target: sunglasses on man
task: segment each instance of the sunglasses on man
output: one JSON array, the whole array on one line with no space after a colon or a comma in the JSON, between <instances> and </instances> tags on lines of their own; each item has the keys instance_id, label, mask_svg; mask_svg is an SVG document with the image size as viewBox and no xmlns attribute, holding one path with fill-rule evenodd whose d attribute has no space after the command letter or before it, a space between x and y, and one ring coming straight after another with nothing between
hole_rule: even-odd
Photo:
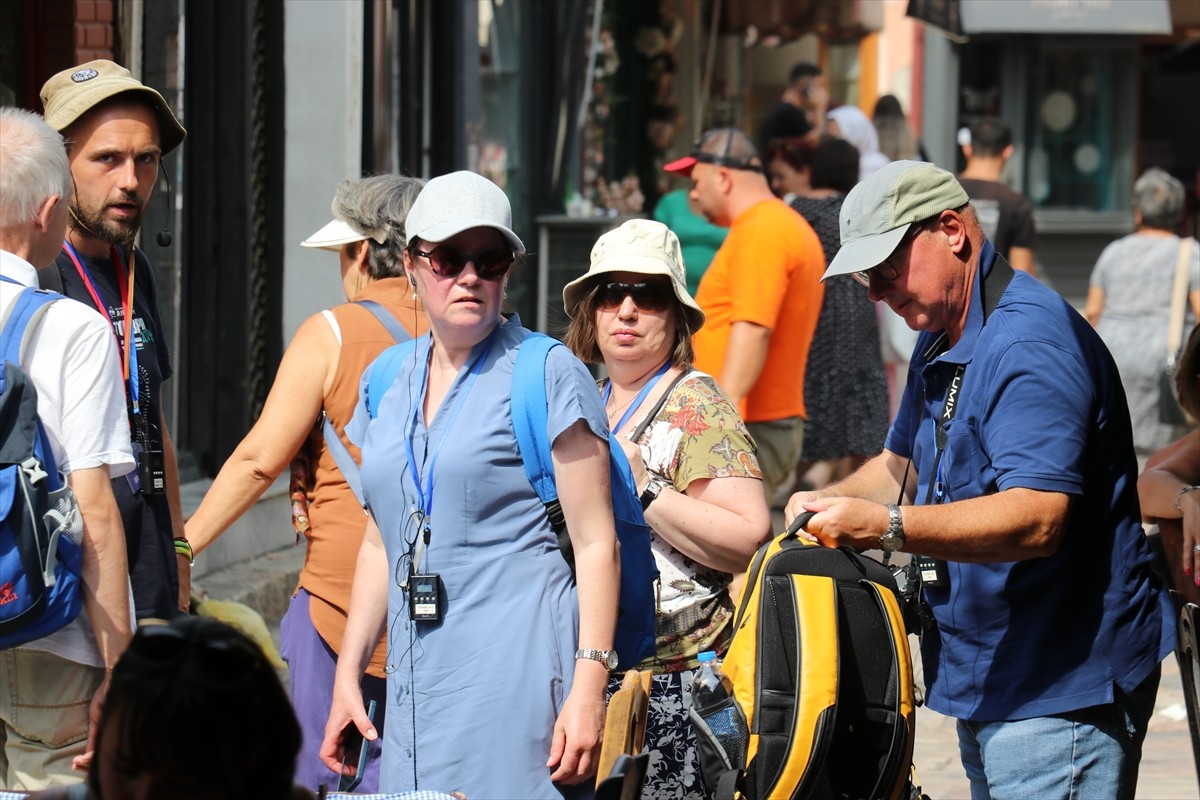
<instances>
[{"instance_id":1,"label":"sunglasses on man","mask_svg":"<svg viewBox=\"0 0 1200 800\"><path fill-rule=\"evenodd\" d=\"M911 243L927 225L929 220L912 223L912 224L890 256L878 265L871 268L851 273L852 277L860 284L869 288L872 274L881 281L888 282L894 281L899 277L901 268L900 264L905 258L904 252Z\"/></svg>"},{"instance_id":2,"label":"sunglasses on man","mask_svg":"<svg viewBox=\"0 0 1200 800\"><path fill-rule=\"evenodd\" d=\"M474 253L467 253L454 246L442 244L427 252L414 246L409 249L415 255L429 260L431 271L439 277L454 278L461 274L468 262L474 264L476 273L480 279L490 281L497 280L505 275L515 260L513 252L506 248L492 248Z\"/></svg>"}]
</instances>

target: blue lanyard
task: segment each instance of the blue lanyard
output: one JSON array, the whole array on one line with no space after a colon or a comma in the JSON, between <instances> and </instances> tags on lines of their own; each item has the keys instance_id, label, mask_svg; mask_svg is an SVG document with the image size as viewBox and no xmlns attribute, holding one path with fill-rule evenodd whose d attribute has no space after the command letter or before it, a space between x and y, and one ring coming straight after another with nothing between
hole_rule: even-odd
<instances>
[{"instance_id":1,"label":"blue lanyard","mask_svg":"<svg viewBox=\"0 0 1200 800\"><path fill-rule=\"evenodd\" d=\"M669 358L649 381L645 384L629 407L616 425L612 427L612 431L619 431L630 418L638 409L649 393L661 378L671 367L672 362ZM611 378L604 388L602 399L606 405L611 395L612 386Z\"/></svg>"},{"instance_id":2,"label":"blue lanyard","mask_svg":"<svg viewBox=\"0 0 1200 800\"><path fill-rule=\"evenodd\" d=\"M426 466L424 484L417 469L413 443L420 409L423 404L428 385L430 355L432 350L432 338L422 360L423 366L419 392L413 405L405 439L408 468L417 492L422 515L424 532L429 534L429 520L432 509L433 485L436 462L448 435L442 436ZM445 429L447 434L453 430L454 423L462 407L486 361L499 330L498 326L493 330L471 367L465 382L451 408Z\"/></svg>"},{"instance_id":3,"label":"blue lanyard","mask_svg":"<svg viewBox=\"0 0 1200 800\"><path fill-rule=\"evenodd\" d=\"M86 264L78 255L69 241L63 240L64 248L76 268L95 304L98 311L108 317L113 328L119 356L128 354L129 372L127 383L127 394L135 417L140 417L139 389L139 372L137 362L137 348L135 342L129 341L122 346L122 337L118 335L119 326L113 321ZM112 248L114 267L119 272L124 266L116 248ZM127 308L123 297L118 299L124 315L132 315L133 311L132 304ZM131 319L129 329L129 339L135 338Z\"/></svg>"}]
</instances>

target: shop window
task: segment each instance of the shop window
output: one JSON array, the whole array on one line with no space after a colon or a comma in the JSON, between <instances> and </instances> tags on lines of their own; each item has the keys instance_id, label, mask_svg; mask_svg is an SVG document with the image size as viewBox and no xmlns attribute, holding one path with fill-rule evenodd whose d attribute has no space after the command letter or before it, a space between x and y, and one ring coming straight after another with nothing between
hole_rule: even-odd
<instances>
[{"instance_id":1,"label":"shop window","mask_svg":"<svg viewBox=\"0 0 1200 800\"><path fill-rule=\"evenodd\" d=\"M23 4L12 2L0 3L0 107L21 105L23 101L22 97L25 80L25 56L23 31L24 27Z\"/></svg>"},{"instance_id":2,"label":"shop window","mask_svg":"<svg viewBox=\"0 0 1200 800\"><path fill-rule=\"evenodd\" d=\"M1074 44L1043 40L1031 67L1027 86L1025 191L1035 207L1100 211L1115 211L1127 208L1133 164L1134 84L1135 67L1133 45Z\"/></svg>"}]
</instances>

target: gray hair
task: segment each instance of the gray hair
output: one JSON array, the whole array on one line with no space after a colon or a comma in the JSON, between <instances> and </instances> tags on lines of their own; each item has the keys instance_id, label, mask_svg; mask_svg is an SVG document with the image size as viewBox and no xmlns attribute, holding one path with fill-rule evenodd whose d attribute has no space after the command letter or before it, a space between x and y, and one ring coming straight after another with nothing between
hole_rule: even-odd
<instances>
[{"instance_id":1,"label":"gray hair","mask_svg":"<svg viewBox=\"0 0 1200 800\"><path fill-rule=\"evenodd\" d=\"M1166 230L1173 230L1181 217L1183 209L1185 192L1182 183L1161 168L1151 167L1138 178L1133 187L1133 207L1141 213L1142 224L1148 227Z\"/></svg>"},{"instance_id":2,"label":"gray hair","mask_svg":"<svg viewBox=\"0 0 1200 800\"><path fill-rule=\"evenodd\" d=\"M59 195L65 203L71 195L72 179L66 151L60 134L49 126L40 115L19 108L5 107L0 109L0 209L0 228L14 227L31 222L44 202L52 195Z\"/></svg>"},{"instance_id":3,"label":"gray hair","mask_svg":"<svg viewBox=\"0 0 1200 800\"><path fill-rule=\"evenodd\" d=\"M390 174L343 181L337 189L332 205L333 215L368 236L368 272L374 280L404 275L402 254L407 244L405 221L411 207L425 182L421 179Z\"/></svg>"}]
</instances>

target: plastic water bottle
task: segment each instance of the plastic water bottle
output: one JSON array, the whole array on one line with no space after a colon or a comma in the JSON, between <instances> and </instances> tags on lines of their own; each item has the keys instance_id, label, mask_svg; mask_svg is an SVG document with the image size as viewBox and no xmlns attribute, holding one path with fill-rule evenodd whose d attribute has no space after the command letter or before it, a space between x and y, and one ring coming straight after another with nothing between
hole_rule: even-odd
<instances>
[{"instance_id":1,"label":"plastic water bottle","mask_svg":"<svg viewBox=\"0 0 1200 800\"><path fill-rule=\"evenodd\" d=\"M702 754L702 763L706 760L710 741L715 743L722 752L715 754L718 760L735 769L743 768L748 742L748 732L744 715L733 701L733 689L731 681L721 670L721 662L711 650L698 654L699 667L693 679L691 691L692 713L703 725L696 724L698 744ZM716 789L717 782L705 769L704 778L711 791Z\"/></svg>"},{"instance_id":2,"label":"plastic water bottle","mask_svg":"<svg viewBox=\"0 0 1200 800\"><path fill-rule=\"evenodd\" d=\"M724 700L733 696L731 680L721 671L721 662L713 651L706 651L698 654L699 667L694 676L692 686L692 705L702 717L719 707Z\"/></svg>"}]
</instances>

